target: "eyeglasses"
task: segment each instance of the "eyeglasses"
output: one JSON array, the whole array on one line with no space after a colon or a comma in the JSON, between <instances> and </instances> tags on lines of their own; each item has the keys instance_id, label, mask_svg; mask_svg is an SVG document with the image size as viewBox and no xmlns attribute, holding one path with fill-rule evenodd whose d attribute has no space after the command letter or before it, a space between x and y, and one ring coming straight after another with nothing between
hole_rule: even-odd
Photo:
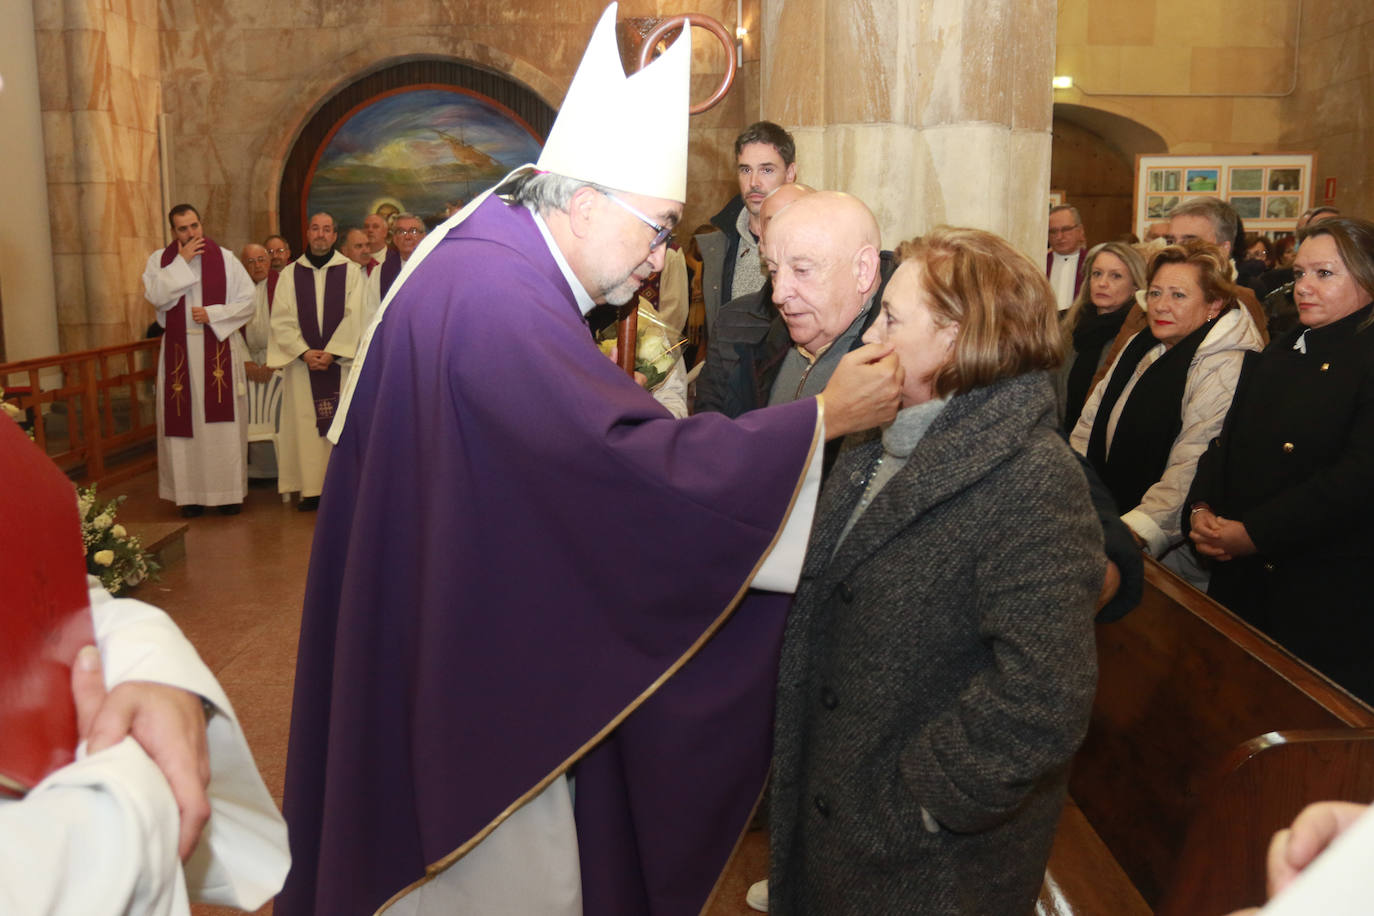
<instances>
[{"instance_id":1,"label":"eyeglasses","mask_svg":"<svg viewBox=\"0 0 1374 916\"><path fill-rule=\"evenodd\" d=\"M660 225L636 208L608 191L602 191L603 195L653 229L656 233L649 248L651 252L660 246L673 239L673 227Z\"/></svg>"},{"instance_id":2,"label":"eyeglasses","mask_svg":"<svg viewBox=\"0 0 1374 916\"><path fill-rule=\"evenodd\" d=\"M418 227L411 227L409 228L401 228L393 229L393 234L397 235L414 236L423 234L423 230Z\"/></svg>"},{"instance_id":3,"label":"eyeglasses","mask_svg":"<svg viewBox=\"0 0 1374 916\"><path fill-rule=\"evenodd\" d=\"M267 249L270 254L285 254L289 253L290 249L285 247L276 247Z\"/></svg>"}]
</instances>

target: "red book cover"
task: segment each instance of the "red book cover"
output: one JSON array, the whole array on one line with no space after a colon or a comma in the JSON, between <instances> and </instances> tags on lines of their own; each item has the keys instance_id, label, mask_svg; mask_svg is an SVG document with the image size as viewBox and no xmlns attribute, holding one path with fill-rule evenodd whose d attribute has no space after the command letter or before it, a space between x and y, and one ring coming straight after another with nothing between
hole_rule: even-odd
<instances>
[{"instance_id":1,"label":"red book cover","mask_svg":"<svg viewBox=\"0 0 1374 916\"><path fill-rule=\"evenodd\" d=\"M80 647L94 643L77 500L72 483L17 425L0 415L0 792L21 796L52 771L72 761L77 743L75 711L70 684L71 666Z\"/></svg>"}]
</instances>

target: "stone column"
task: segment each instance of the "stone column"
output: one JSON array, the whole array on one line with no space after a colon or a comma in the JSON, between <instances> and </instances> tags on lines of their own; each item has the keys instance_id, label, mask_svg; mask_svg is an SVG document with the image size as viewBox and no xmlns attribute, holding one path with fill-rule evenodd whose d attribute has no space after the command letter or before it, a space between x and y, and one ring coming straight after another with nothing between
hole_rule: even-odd
<instances>
[{"instance_id":1,"label":"stone column","mask_svg":"<svg viewBox=\"0 0 1374 916\"><path fill-rule=\"evenodd\" d=\"M849 191L864 200L877 214L887 248L940 224L971 226L997 232L1032 257L1041 257L1046 247L1046 213L1050 165L1056 0L763 0L762 115L791 129L797 140L801 180L816 187Z\"/></svg>"},{"instance_id":2,"label":"stone column","mask_svg":"<svg viewBox=\"0 0 1374 916\"><path fill-rule=\"evenodd\" d=\"M141 272L149 251L162 246L162 207L157 156L157 113L161 105L157 0L130 0L114 9L101 0L68 0L35 5L44 140L48 154L48 192L60 342L63 352L140 338L154 312L142 297Z\"/></svg>"},{"instance_id":3,"label":"stone column","mask_svg":"<svg viewBox=\"0 0 1374 916\"><path fill-rule=\"evenodd\" d=\"M51 250L33 10L30 0L4 0L2 6L6 28L0 31L0 74L5 83L0 93L0 162L4 162L9 183L6 196L11 219L0 220L0 320L3 324L3 346L0 361L15 361L58 353L58 338L53 273L46 268L51 259Z\"/></svg>"}]
</instances>

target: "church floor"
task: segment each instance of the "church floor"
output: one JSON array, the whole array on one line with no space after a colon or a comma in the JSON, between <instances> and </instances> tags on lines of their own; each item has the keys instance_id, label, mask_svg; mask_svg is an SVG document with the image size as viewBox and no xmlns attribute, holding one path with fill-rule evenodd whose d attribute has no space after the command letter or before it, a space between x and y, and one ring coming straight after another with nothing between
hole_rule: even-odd
<instances>
[{"instance_id":1,"label":"church floor","mask_svg":"<svg viewBox=\"0 0 1374 916\"><path fill-rule=\"evenodd\" d=\"M252 483L241 515L220 517L213 509L188 522L184 557L163 570L161 581L141 585L132 595L170 613L224 687L242 723L265 783L279 805L282 796L299 623L315 513L302 513L280 501L273 481ZM743 916L752 912L743 901L748 885L766 874L766 833L747 833L706 916ZM181 521L175 506L158 498L155 471L100 489L101 498L128 494L118 516L121 523ZM239 912L225 908L194 905L194 916L213 916ZM271 914L271 903L257 912Z\"/></svg>"}]
</instances>

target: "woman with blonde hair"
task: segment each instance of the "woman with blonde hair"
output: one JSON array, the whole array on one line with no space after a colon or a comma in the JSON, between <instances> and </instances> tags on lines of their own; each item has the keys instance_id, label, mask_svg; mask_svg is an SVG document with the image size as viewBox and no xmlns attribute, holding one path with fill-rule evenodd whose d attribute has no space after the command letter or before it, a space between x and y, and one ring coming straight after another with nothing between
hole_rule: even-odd
<instances>
[{"instance_id":1,"label":"woman with blonde hair","mask_svg":"<svg viewBox=\"0 0 1374 916\"><path fill-rule=\"evenodd\" d=\"M1133 246L1120 242L1108 242L1097 245L1088 252L1085 260L1084 281L1074 302L1065 313L1061 323L1064 336L1065 361L1057 377L1065 433L1073 430L1092 386L1092 380L1104 362L1119 331L1136 300L1136 292L1145 288L1145 260Z\"/></svg>"},{"instance_id":2,"label":"woman with blonde hair","mask_svg":"<svg viewBox=\"0 0 1374 916\"><path fill-rule=\"evenodd\" d=\"M1073 448L1086 457L1113 494L1125 522L1145 550L1200 588L1206 585L1206 574L1189 552L1175 550L1184 540L1179 516L1199 457L1219 430L1229 408L1246 352L1260 350L1262 339L1247 309L1238 308L1228 261L1216 246L1192 240L1157 251L1149 261L1146 298L1149 325L1130 339L1107 374L1091 393L1069 440Z\"/></svg>"},{"instance_id":3,"label":"woman with blonde hair","mask_svg":"<svg viewBox=\"0 0 1374 916\"><path fill-rule=\"evenodd\" d=\"M1059 434L1051 372L1060 362L1060 336L1052 292L1043 271L1003 240L980 230L939 228L916 243L890 279L865 342L892 343L904 373L901 410L890 426L847 439L820 499L801 584L786 627L779 674L771 797L770 913L1026 914L1034 907L1065 795L1068 764L1084 735L1097 681L1092 613L1105 568L1100 529L1080 467Z\"/></svg>"}]
</instances>

